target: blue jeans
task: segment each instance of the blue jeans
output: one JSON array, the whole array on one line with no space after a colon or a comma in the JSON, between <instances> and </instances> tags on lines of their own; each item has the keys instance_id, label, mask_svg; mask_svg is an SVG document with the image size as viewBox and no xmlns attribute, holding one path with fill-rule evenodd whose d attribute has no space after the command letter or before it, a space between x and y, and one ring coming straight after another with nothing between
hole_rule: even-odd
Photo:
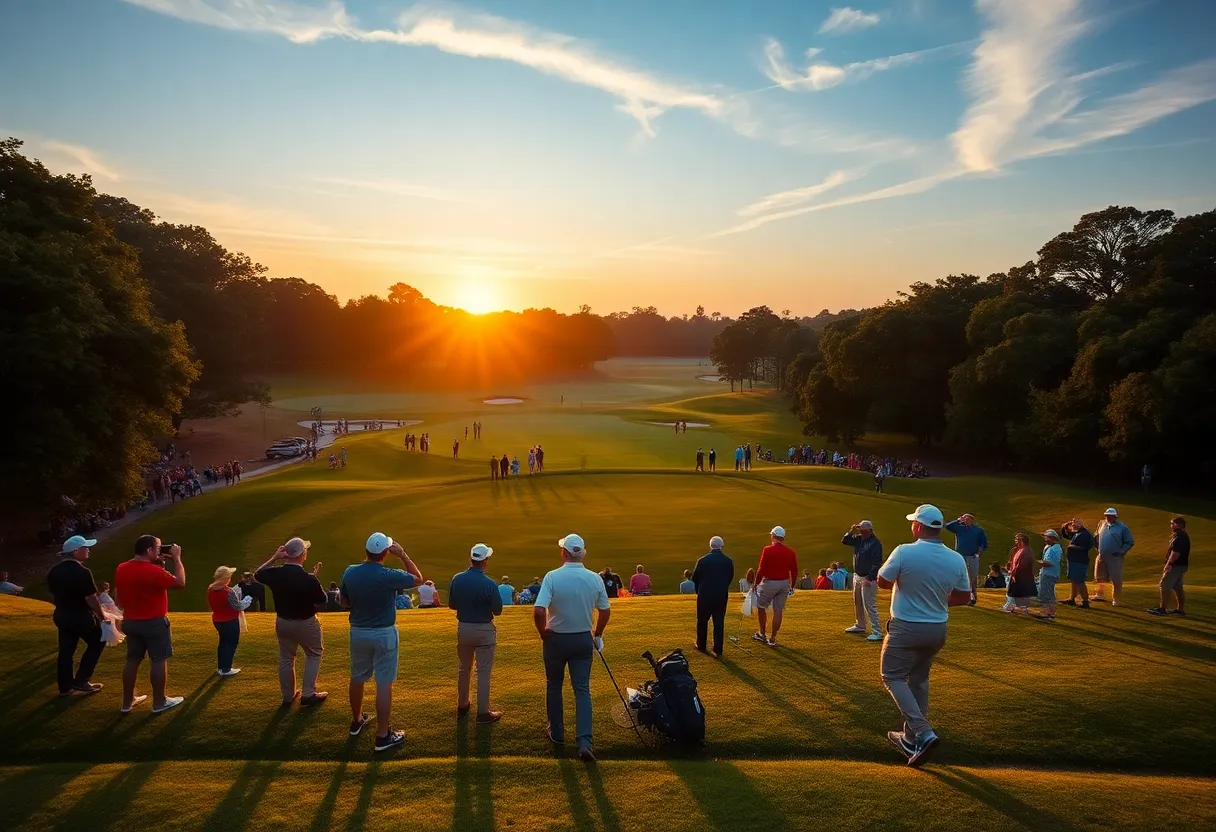
<instances>
[{"instance_id":1,"label":"blue jeans","mask_svg":"<svg viewBox=\"0 0 1216 832\"><path fill-rule=\"evenodd\" d=\"M240 635L240 627L239 618L233 620L213 623L219 635L219 642L217 650L217 668L222 671L231 670Z\"/></svg>"},{"instance_id":2,"label":"blue jeans","mask_svg":"<svg viewBox=\"0 0 1216 832\"><path fill-rule=\"evenodd\" d=\"M575 697L577 742L579 748L590 748L592 736L592 707L590 689L590 675L594 650L592 636L589 631L580 633L550 633L543 642L543 656L547 683L546 698L547 717L551 735L554 741L560 742L564 741L564 724L562 688L567 664L569 666L570 678Z\"/></svg>"}]
</instances>

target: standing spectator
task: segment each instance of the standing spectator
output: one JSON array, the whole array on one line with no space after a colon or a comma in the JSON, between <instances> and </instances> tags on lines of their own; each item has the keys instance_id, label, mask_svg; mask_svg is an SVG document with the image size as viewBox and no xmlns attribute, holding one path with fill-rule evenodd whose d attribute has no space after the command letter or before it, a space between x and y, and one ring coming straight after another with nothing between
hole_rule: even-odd
<instances>
[{"instance_id":1,"label":"standing spectator","mask_svg":"<svg viewBox=\"0 0 1216 832\"><path fill-rule=\"evenodd\" d=\"M1060 575L1060 567L1063 555L1059 542L1059 535L1054 529L1048 529L1043 533L1044 543L1043 558L1039 561L1040 571L1038 583L1039 599L1043 612L1043 617L1054 620L1056 612L1056 585Z\"/></svg>"},{"instance_id":2,"label":"standing spectator","mask_svg":"<svg viewBox=\"0 0 1216 832\"><path fill-rule=\"evenodd\" d=\"M534 577L532 581L525 590L529 595L530 600L529 603L534 603L539 593L541 582L539 577Z\"/></svg>"},{"instance_id":3,"label":"standing spectator","mask_svg":"<svg viewBox=\"0 0 1216 832\"><path fill-rule=\"evenodd\" d=\"M160 539L152 535L141 535L135 542L133 558L118 565L115 575L116 600L124 611L123 630L126 636L127 657L123 672L123 692L121 713L126 714L148 697L135 693L137 675L145 654L149 659L153 702L152 713L159 714L178 706L185 700L182 696L166 696L167 674L167 661L172 655L172 636L168 613L168 589L186 587L186 577L181 548L177 543L163 548ZM167 571L160 563L166 556L172 561L173 572Z\"/></svg>"},{"instance_id":4,"label":"standing spectator","mask_svg":"<svg viewBox=\"0 0 1216 832\"><path fill-rule=\"evenodd\" d=\"M593 652L603 650L603 633L610 619L610 603L601 579L582 565L586 550L584 540L578 534L568 534L558 542L563 566L546 573L534 609L534 624L541 638L546 677L547 737L552 744L561 745L564 741L563 686L567 665L575 698L576 736L579 758L585 762L595 762L592 746L592 703L590 689L590 675ZM592 607L597 610L594 631L592 627Z\"/></svg>"},{"instance_id":5,"label":"standing spectator","mask_svg":"<svg viewBox=\"0 0 1216 832\"><path fill-rule=\"evenodd\" d=\"M1149 609L1149 613L1155 615L1174 614L1184 616L1185 593L1183 583L1185 574L1189 566L1189 557L1191 546L1185 518L1178 516L1170 520L1171 537L1168 543L1165 564L1159 584L1160 594L1160 604L1157 608ZM1176 594L1177 606L1172 610L1167 607L1170 592Z\"/></svg>"},{"instance_id":6,"label":"standing spectator","mask_svg":"<svg viewBox=\"0 0 1216 832\"><path fill-rule=\"evenodd\" d=\"M712 447L708 455L708 469L711 473L716 471L716 450Z\"/></svg>"},{"instance_id":7,"label":"standing spectator","mask_svg":"<svg viewBox=\"0 0 1216 832\"><path fill-rule=\"evenodd\" d=\"M6 571L0 571L0 594L9 595L21 595L24 591L24 587L17 585L9 580L9 573Z\"/></svg>"},{"instance_id":8,"label":"standing spectator","mask_svg":"<svg viewBox=\"0 0 1216 832\"><path fill-rule=\"evenodd\" d=\"M1089 565L1089 552L1093 547L1093 536L1086 528L1083 521L1077 517L1062 525L1061 534L1069 541L1066 553L1067 563L1067 576L1070 582L1070 598L1063 603L1070 606L1077 606L1076 598L1080 598L1082 608L1090 608L1086 581Z\"/></svg>"},{"instance_id":9,"label":"standing spectator","mask_svg":"<svg viewBox=\"0 0 1216 832\"><path fill-rule=\"evenodd\" d=\"M734 454L735 468L736 471L741 471L743 467L744 454L742 446L738 446L735 450Z\"/></svg>"},{"instance_id":10,"label":"standing spectator","mask_svg":"<svg viewBox=\"0 0 1216 832\"><path fill-rule=\"evenodd\" d=\"M882 493L885 476L883 468L879 466L874 474L875 490L876 493Z\"/></svg>"},{"instance_id":11,"label":"standing spectator","mask_svg":"<svg viewBox=\"0 0 1216 832\"><path fill-rule=\"evenodd\" d=\"M617 598L620 590L624 587L623 581L618 574L612 571L610 567L605 567L600 574L605 588L606 593L609 598Z\"/></svg>"},{"instance_id":12,"label":"standing spectator","mask_svg":"<svg viewBox=\"0 0 1216 832\"><path fill-rule=\"evenodd\" d=\"M704 472L704 453L702 448L698 448L696 454L696 461L694 470Z\"/></svg>"},{"instance_id":13,"label":"standing spectator","mask_svg":"<svg viewBox=\"0 0 1216 832\"><path fill-rule=\"evenodd\" d=\"M278 671L282 707L290 707L298 696L303 708L317 705L327 700L328 692L316 689L324 649L321 623L316 615L317 606L327 604L327 596L317 578L321 563L317 563L310 573L304 569L311 542L294 536L278 549L256 572L257 581L271 588L277 613L275 627L279 651ZM305 654L305 663L301 689L296 688L295 659L300 648Z\"/></svg>"},{"instance_id":14,"label":"standing spectator","mask_svg":"<svg viewBox=\"0 0 1216 832\"><path fill-rule=\"evenodd\" d=\"M652 590L652 584L650 576L644 570L643 565L639 564L635 568L635 574L631 576L629 587L630 595L639 596L647 596L651 594Z\"/></svg>"},{"instance_id":15,"label":"standing spectator","mask_svg":"<svg viewBox=\"0 0 1216 832\"><path fill-rule=\"evenodd\" d=\"M327 598L326 603L326 612L339 612L342 610L340 596L340 591L337 582L331 582L326 593Z\"/></svg>"},{"instance_id":16,"label":"standing spectator","mask_svg":"<svg viewBox=\"0 0 1216 832\"><path fill-rule=\"evenodd\" d=\"M344 604L350 611L350 637L351 680L349 693L352 718L350 734L357 737L371 717L362 710L366 682L374 676L376 683L376 716L378 727L374 751L386 751L404 743L404 733L391 728L392 688L398 673L399 638L394 601L397 589L410 589L424 581L418 568L401 547L385 534L375 531L365 544L366 560L345 570L341 583L341 593ZM406 570L387 568L383 563L389 552L401 560Z\"/></svg>"},{"instance_id":17,"label":"standing spectator","mask_svg":"<svg viewBox=\"0 0 1216 832\"><path fill-rule=\"evenodd\" d=\"M1006 613L1023 613L1027 611L1030 598L1035 596L1037 592L1035 585L1033 570L1034 559L1030 550L1028 534L1016 533L1014 540L1014 546L1010 552L1010 557L1007 567L1009 574L1006 603L1003 608Z\"/></svg>"},{"instance_id":18,"label":"standing spectator","mask_svg":"<svg viewBox=\"0 0 1216 832\"><path fill-rule=\"evenodd\" d=\"M508 576L503 576L498 586L498 590L501 599L504 606L510 606L515 604L516 600L516 595L514 587L510 584Z\"/></svg>"},{"instance_id":19,"label":"standing spectator","mask_svg":"<svg viewBox=\"0 0 1216 832\"><path fill-rule=\"evenodd\" d=\"M492 480L497 480L499 476L499 465L497 456L493 455L492 456L489 462Z\"/></svg>"},{"instance_id":20,"label":"standing spectator","mask_svg":"<svg viewBox=\"0 0 1216 832\"><path fill-rule=\"evenodd\" d=\"M883 640L877 609L877 584L878 572L883 562L883 548L880 540L874 535L872 521L864 520L851 527L842 538L841 543L853 549L853 591L856 619L854 625L845 629L846 633L865 634L868 617L871 631L866 640L878 642Z\"/></svg>"},{"instance_id":21,"label":"standing spectator","mask_svg":"<svg viewBox=\"0 0 1216 832\"><path fill-rule=\"evenodd\" d=\"M1090 597L1090 601L1104 601L1103 592L1106 583L1110 582L1113 586L1111 605L1116 607L1121 600L1125 559L1127 553L1134 545L1134 539L1130 530L1119 518L1116 509L1112 507L1106 510L1095 534L1097 541L1098 555L1095 562L1095 593Z\"/></svg>"},{"instance_id":22,"label":"standing spectator","mask_svg":"<svg viewBox=\"0 0 1216 832\"><path fill-rule=\"evenodd\" d=\"M785 545L786 532L782 526L775 526L770 533L770 544L763 549L755 572L756 588L756 603L759 629L752 638L774 648L777 644L776 639L781 626L784 607L791 587L796 579L798 572L796 552ZM773 613L771 635L766 635L767 625L767 612L771 606Z\"/></svg>"},{"instance_id":23,"label":"standing spectator","mask_svg":"<svg viewBox=\"0 0 1216 832\"><path fill-rule=\"evenodd\" d=\"M249 605L252 599L242 599L239 588L231 587L231 576L236 572L232 567L220 566L215 570L213 582L208 587L207 599L211 611L213 624L218 634L219 640L217 650L217 674L222 677L229 677L240 673L240 669L232 666L240 635L240 615Z\"/></svg>"},{"instance_id":24,"label":"standing spectator","mask_svg":"<svg viewBox=\"0 0 1216 832\"><path fill-rule=\"evenodd\" d=\"M543 447L538 444L536 448L536 453L537 473L543 473L544 469L544 454Z\"/></svg>"},{"instance_id":25,"label":"standing spectator","mask_svg":"<svg viewBox=\"0 0 1216 832\"><path fill-rule=\"evenodd\" d=\"M706 651L709 621L713 621L713 654L720 658L723 651L724 623L729 593L734 574L734 561L723 553L724 541L720 536L713 536L709 542L710 551L698 560L690 579L697 595L696 628L696 650Z\"/></svg>"},{"instance_id":26,"label":"standing spectator","mask_svg":"<svg viewBox=\"0 0 1216 832\"><path fill-rule=\"evenodd\" d=\"M458 672L458 717L465 717L471 708L470 693L471 675L475 659L478 685L477 694L477 723L490 723L498 721L503 714L490 708L490 687L497 632L493 619L502 612L503 604L499 589L485 573L486 561L493 555L493 548L479 542L470 549L470 565L467 570L454 576L449 586L449 605L456 613L458 624L457 634Z\"/></svg>"},{"instance_id":27,"label":"standing spectator","mask_svg":"<svg viewBox=\"0 0 1216 832\"><path fill-rule=\"evenodd\" d=\"M684 580L679 585L679 594L695 594L696 590L695 584L692 580L692 571L687 569L683 571Z\"/></svg>"},{"instance_id":28,"label":"standing spectator","mask_svg":"<svg viewBox=\"0 0 1216 832\"><path fill-rule=\"evenodd\" d=\"M888 732L888 740L907 757L909 766L918 767L924 764L940 740L928 721L929 681L934 658L946 642L949 607L966 604L970 597L971 585L966 565L958 554L945 546L940 539L945 518L935 506L924 504L906 517L912 522L913 543L897 545L879 571L878 583L881 588L892 590L890 617L880 663L883 682L904 717L903 730Z\"/></svg>"},{"instance_id":29,"label":"standing spectator","mask_svg":"<svg viewBox=\"0 0 1216 832\"><path fill-rule=\"evenodd\" d=\"M90 681L105 645L102 639L101 624L104 616L92 572L84 564L97 541L76 535L66 539L61 548L62 558L47 574L47 585L55 607L53 618L58 634L57 681L59 696L69 696L74 692L92 694L102 690L102 685ZM73 673L75 652L80 640L86 644L78 669Z\"/></svg>"},{"instance_id":30,"label":"standing spectator","mask_svg":"<svg viewBox=\"0 0 1216 832\"><path fill-rule=\"evenodd\" d=\"M265 597L265 586L256 580L253 573L247 571L243 573L242 580L238 583L238 587L241 591L243 597L247 597L253 599L249 608L250 611L262 612L266 610Z\"/></svg>"},{"instance_id":31,"label":"standing spectator","mask_svg":"<svg viewBox=\"0 0 1216 832\"><path fill-rule=\"evenodd\" d=\"M946 524L945 529L955 535L955 549L964 558L971 584L969 606L975 606L977 599L977 589L980 559L988 547L988 541L984 529L976 525L974 516L968 513L962 515L956 520Z\"/></svg>"}]
</instances>

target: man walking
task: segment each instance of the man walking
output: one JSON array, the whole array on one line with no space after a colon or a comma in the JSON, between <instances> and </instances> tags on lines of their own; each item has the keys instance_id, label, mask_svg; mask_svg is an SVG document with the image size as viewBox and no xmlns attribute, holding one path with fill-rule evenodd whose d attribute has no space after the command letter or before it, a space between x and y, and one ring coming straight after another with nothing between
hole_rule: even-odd
<instances>
[{"instance_id":1,"label":"man walking","mask_svg":"<svg viewBox=\"0 0 1216 832\"><path fill-rule=\"evenodd\" d=\"M903 730L888 732L888 740L907 757L909 766L921 767L940 741L928 721L929 680L933 659L946 642L949 607L966 604L971 596L967 567L958 553L950 550L940 539L944 518L939 508L925 503L907 516L915 542L897 546L879 570L878 586L892 590L890 615L880 663L882 679L904 718Z\"/></svg>"},{"instance_id":2,"label":"man walking","mask_svg":"<svg viewBox=\"0 0 1216 832\"><path fill-rule=\"evenodd\" d=\"M1159 616L1169 614L1184 616L1185 593L1183 583L1184 577L1189 565L1189 557L1191 546L1185 518L1179 516L1171 519L1170 526L1172 534L1168 544L1165 565L1159 585L1160 593L1160 604L1157 608L1149 609L1148 613ZM1168 609L1169 595L1172 591L1176 595L1177 605L1175 609Z\"/></svg>"},{"instance_id":3,"label":"man walking","mask_svg":"<svg viewBox=\"0 0 1216 832\"><path fill-rule=\"evenodd\" d=\"M502 612L503 606L498 587L485 573L486 561L493 555L493 548L479 542L470 550L470 565L467 570L454 576L449 586L449 606L456 612L458 623L457 637L458 669L458 718L466 716L471 708L470 695L470 682L473 665L476 659L477 684L477 724L497 722L501 717L501 712L490 710L490 687L497 632L493 619Z\"/></svg>"},{"instance_id":4,"label":"man walking","mask_svg":"<svg viewBox=\"0 0 1216 832\"><path fill-rule=\"evenodd\" d=\"M90 681L105 645L102 639L101 624L104 618L98 598L98 591L91 571L84 564L97 541L75 535L66 540L61 549L63 559L50 570L47 576L47 587L53 598L54 608L53 620L58 631L57 681L59 696L70 696L74 692L89 694L97 693L103 686ZM75 652L80 640L86 644L78 669L73 673Z\"/></svg>"},{"instance_id":5,"label":"man walking","mask_svg":"<svg viewBox=\"0 0 1216 832\"><path fill-rule=\"evenodd\" d=\"M853 526L843 537L841 543L853 548L853 591L856 619L854 625L846 629L845 633L862 634L866 633L867 616L870 624L870 633L867 637L867 641L878 642L883 640L877 609L877 582L879 569L883 562L883 549L880 540L874 535L872 521L864 520Z\"/></svg>"},{"instance_id":6,"label":"man walking","mask_svg":"<svg viewBox=\"0 0 1216 832\"><path fill-rule=\"evenodd\" d=\"M492 480L497 480L499 475L499 466L497 457L492 455L489 463L490 467L491 475Z\"/></svg>"},{"instance_id":7,"label":"man walking","mask_svg":"<svg viewBox=\"0 0 1216 832\"><path fill-rule=\"evenodd\" d=\"M786 532L782 526L775 526L770 533L770 544L763 549L756 569L756 601L759 629L752 638L771 647L777 647L776 639L781 626L784 608L790 589L797 578L797 559L795 551L785 545ZM771 636L767 634L767 612L771 606L773 613Z\"/></svg>"},{"instance_id":8,"label":"man walking","mask_svg":"<svg viewBox=\"0 0 1216 832\"><path fill-rule=\"evenodd\" d=\"M317 705L327 700L328 692L316 690L316 685L323 653L322 627L316 615L317 606L327 604L327 596L317 577L322 563L317 563L311 572L306 571L303 565L311 545L309 541L294 536L278 549L256 572L257 581L271 588L277 614L275 628L279 650L278 672L283 706L290 707L298 695L302 708ZM296 689L295 659L300 648L304 651L305 663L301 689Z\"/></svg>"},{"instance_id":9,"label":"man walking","mask_svg":"<svg viewBox=\"0 0 1216 832\"><path fill-rule=\"evenodd\" d=\"M947 524L945 528L956 536L956 550L963 558L968 571L971 589L968 605L973 606L977 603L977 587L981 557L988 547L988 542L985 531L975 523L974 515L968 513Z\"/></svg>"},{"instance_id":10,"label":"man walking","mask_svg":"<svg viewBox=\"0 0 1216 832\"><path fill-rule=\"evenodd\" d=\"M186 576L180 545L162 546L160 538L150 535L142 535L135 541L133 558L118 565L115 575L116 602L124 611L123 630L126 636L127 656L123 671L123 694L120 713L129 714L134 706L146 700L146 695L136 695L135 688L138 671L146 654L150 662L150 678L153 695L152 714L159 714L178 706L185 700L179 696L166 696L167 674L167 661L172 655L172 638L168 612L168 589L186 587ZM173 571L169 572L160 563L166 556L172 561Z\"/></svg>"},{"instance_id":11,"label":"man walking","mask_svg":"<svg viewBox=\"0 0 1216 832\"><path fill-rule=\"evenodd\" d=\"M1111 605L1116 606L1121 602L1125 557L1127 553L1134 545L1134 539L1130 530L1119 518L1116 508L1111 507L1104 512L1104 516L1095 533L1098 551L1098 555L1095 561L1095 591L1089 601L1104 601L1103 592L1106 583L1111 583L1113 587Z\"/></svg>"},{"instance_id":12,"label":"man walking","mask_svg":"<svg viewBox=\"0 0 1216 832\"><path fill-rule=\"evenodd\" d=\"M351 677L349 695L352 717L350 736L357 736L371 718L362 711L365 683L374 676L376 683L376 716L378 728L374 751L381 752L400 746L404 741L404 733L391 728L392 686L398 671L399 634L396 625L396 590L413 588L424 580L417 567L401 547L385 534L375 531L365 544L366 560L345 570L340 589L343 606L349 609ZM389 552L401 560L406 570L384 567L384 561Z\"/></svg>"},{"instance_id":13,"label":"man walking","mask_svg":"<svg viewBox=\"0 0 1216 832\"><path fill-rule=\"evenodd\" d=\"M695 471L699 471L704 472L704 453L702 448L698 448L696 454L696 458Z\"/></svg>"},{"instance_id":14,"label":"man walking","mask_svg":"<svg viewBox=\"0 0 1216 832\"><path fill-rule=\"evenodd\" d=\"M724 622L730 588L733 584L734 568L733 560L723 553L724 541L720 536L714 536L709 541L710 551L698 560L691 577L697 596L696 619L696 649L702 652L706 651L708 624L713 621L713 654L720 658L723 651Z\"/></svg>"},{"instance_id":15,"label":"man walking","mask_svg":"<svg viewBox=\"0 0 1216 832\"><path fill-rule=\"evenodd\" d=\"M534 624L541 638L546 680L547 737L552 744L561 745L564 741L564 722L562 689L567 666L575 698L576 736L579 758L585 762L595 762L592 746L592 707L590 689L590 674L594 651L602 652L604 631L610 618L610 605L602 578L582 565L586 552L584 540L578 534L569 534L558 541L563 566L546 573L534 609ZM591 609L597 609L593 634Z\"/></svg>"}]
</instances>

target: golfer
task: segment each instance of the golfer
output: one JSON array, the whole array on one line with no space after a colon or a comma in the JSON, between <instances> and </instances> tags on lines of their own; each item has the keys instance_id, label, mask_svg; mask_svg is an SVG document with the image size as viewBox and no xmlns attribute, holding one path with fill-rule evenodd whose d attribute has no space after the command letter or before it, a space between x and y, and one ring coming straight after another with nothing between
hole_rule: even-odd
<instances>
[{"instance_id":1,"label":"golfer","mask_svg":"<svg viewBox=\"0 0 1216 832\"><path fill-rule=\"evenodd\" d=\"M867 641L879 642L883 640L877 609L878 571L883 562L882 544L874 534L872 521L862 520L844 534L841 543L853 549L854 572L853 589L856 619L854 625L846 629L845 633L866 634L867 616L871 627Z\"/></svg>"},{"instance_id":2,"label":"golfer","mask_svg":"<svg viewBox=\"0 0 1216 832\"><path fill-rule=\"evenodd\" d=\"M691 576L697 597L696 620L696 649L702 652L706 651L709 621L713 621L713 654L720 658L723 652L724 622L730 588L733 582L734 568L733 560L723 553L724 541L720 536L713 536L709 542L710 551L698 560Z\"/></svg>"},{"instance_id":3,"label":"golfer","mask_svg":"<svg viewBox=\"0 0 1216 832\"><path fill-rule=\"evenodd\" d=\"M889 731L887 739L907 757L909 766L918 767L924 764L940 740L927 720L930 673L934 657L946 643L948 607L968 604L971 586L966 564L958 553L947 548L940 538L944 522L941 510L926 503L907 516L915 543L898 545L878 572L878 586L892 590L891 609L880 663L882 679L904 718L903 731Z\"/></svg>"},{"instance_id":4,"label":"golfer","mask_svg":"<svg viewBox=\"0 0 1216 832\"><path fill-rule=\"evenodd\" d=\"M946 530L955 534L956 551L963 557L967 566L970 583L970 597L967 605L974 606L977 602L977 589L979 573L980 559L988 547L988 541L984 529L976 525L974 515L967 513L946 525Z\"/></svg>"},{"instance_id":5,"label":"golfer","mask_svg":"<svg viewBox=\"0 0 1216 832\"><path fill-rule=\"evenodd\" d=\"M96 541L77 535L67 538L61 549L63 559L51 569L47 576L47 587L53 598L54 608L53 620L58 630L58 650L57 671L58 691L60 696L69 696L76 692L92 694L101 690L103 686L90 680L105 646L100 626L104 618L93 576L85 564ZM85 647L77 671L73 673L75 651L80 641L84 641Z\"/></svg>"},{"instance_id":6,"label":"golfer","mask_svg":"<svg viewBox=\"0 0 1216 832\"><path fill-rule=\"evenodd\" d=\"M1134 545L1134 539L1130 530L1119 518L1117 510L1112 507L1104 511L1104 516L1095 533L1098 551L1098 555L1095 561L1095 591L1089 601L1104 601L1103 593L1106 582L1113 585L1111 606L1117 606L1121 602L1125 557L1127 553Z\"/></svg>"},{"instance_id":7,"label":"golfer","mask_svg":"<svg viewBox=\"0 0 1216 832\"><path fill-rule=\"evenodd\" d=\"M784 607L790 590L797 578L798 570L796 553L785 544L786 532L782 526L775 526L770 533L770 544L763 549L756 570L756 597L758 612L759 631L753 635L754 639L774 648L777 643L776 639L781 626ZM771 636L767 636L767 612L771 606L773 610Z\"/></svg>"},{"instance_id":8,"label":"golfer","mask_svg":"<svg viewBox=\"0 0 1216 832\"><path fill-rule=\"evenodd\" d=\"M547 737L552 744L561 745L564 741L564 722L562 689L567 665L575 698L576 727L579 758L585 762L595 762L592 746L592 707L590 689L590 674L594 651L602 652L604 631L610 618L610 603L601 578L582 564L587 551L583 540L578 534L569 534L558 541L563 566L546 573L534 607L534 623L543 643L542 651L546 676ZM593 635L591 609L597 609Z\"/></svg>"},{"instance_id":9,"label":"golfer","mask_svg":"<svg viewBox=\"0 0 1216 832\"><path fill-rule=\"evenodd\" d=\"M342 577L340 590L343 606L349 609L351 678L349 694L352 717L350 736L357 736L371 718L362 711L365 683L374 676L376 683L376 715L378 730L375 742L375 752L387 751L404 743L404 733L391 728L392 685L397 676L399 640L395 602L397 590L413 588L424 580L417 567L400 546L382 532L375 532L368 538L365 547L367 557L363 563L347 567ZM389 552L401 560L406 570L384 567L384 561Z\"/></svg>"},{"instance_id":10,"label":"golfer","mask_svg":"<svg viewBox=\"0 0 1216 832\"><path fill-rule=\"evenodd\" d=\"M503 611L503 603L499 588L485 573L487 562L494 550L482 542L471 547L469 568L453 577L449 586L449 606L456 612L458 623L457 637L458 669L458 718L466 716L471 708L470 695L470 679L475 659L478 685L477 694L477 723L490 723L498 721L502 713L490 710L490 687L497 632L493 619Z\"/></svg>"}]
</instances>

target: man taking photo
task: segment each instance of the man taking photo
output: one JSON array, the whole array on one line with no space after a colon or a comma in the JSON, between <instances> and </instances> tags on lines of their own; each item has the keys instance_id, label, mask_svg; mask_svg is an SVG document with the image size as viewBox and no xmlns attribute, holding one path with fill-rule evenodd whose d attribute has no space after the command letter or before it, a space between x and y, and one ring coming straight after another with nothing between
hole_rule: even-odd
<instances>
[{"instance_id":1,"label":"man taking photo","mask_svg":"<svg viewBox=\"0 0 1216 832\"><path fill-rule=\"evenodd\" d=\"M121 713L127 714L148 696L135 694L137 675L145 654L149 659L153 700L152 713L159 714L178 706L185 698L178 696L166 696L167 661L172 655L172 641L168 610L168 590L186 587L186 577L181 548L178 544L162 545L160 538L150 535L141 535L135 542L133 559L120 563L115 572L116 603L124 610L123 630L126 636L127 658L123 672L123 692ZM167 571L162 562L167 559L173 571Z\"/></svg>"}]
</instances>

